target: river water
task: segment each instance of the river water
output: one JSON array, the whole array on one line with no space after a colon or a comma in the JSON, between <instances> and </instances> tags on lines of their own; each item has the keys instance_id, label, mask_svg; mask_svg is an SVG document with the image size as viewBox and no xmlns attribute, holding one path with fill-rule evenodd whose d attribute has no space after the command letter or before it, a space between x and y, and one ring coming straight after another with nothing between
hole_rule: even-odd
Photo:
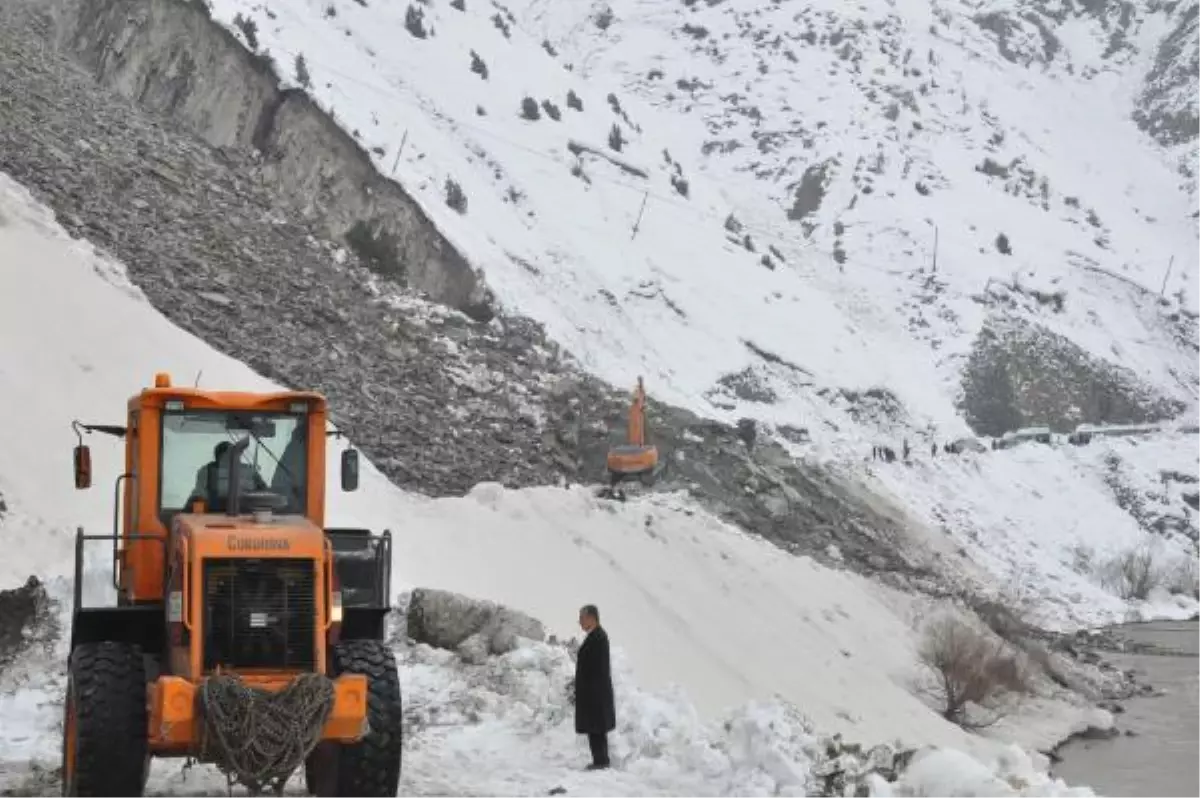
<instances>
[{"instance_id":1,"label":"river water","mask_svg":"<svg viewBox=\"0 0 1200 798\"><path fill-rule=\"evenodd\" d=\"M1114 717L1121 736L1105 740L1075 740L1057 750L1063 761L1053 766L1053 774L1073 785L1086 785L1104 796L1200 796L1200 693L1198 689L1198 670L1200 650L1200 625L1196 621L1131 624L1112 628L1123 637L1173 650L1181 655L1103 654L1104 658L1121 669L1136 669L1139 680L1166 694L1132 698L1120 702L1126 711Z\"/></svg>"}]
</instances>

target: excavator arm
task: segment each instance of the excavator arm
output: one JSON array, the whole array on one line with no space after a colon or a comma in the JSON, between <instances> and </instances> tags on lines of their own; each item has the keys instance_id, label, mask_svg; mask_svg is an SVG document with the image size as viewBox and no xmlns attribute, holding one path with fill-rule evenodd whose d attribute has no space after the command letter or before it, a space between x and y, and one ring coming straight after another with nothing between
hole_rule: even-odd
<instances>
[{"instance_id":1,"label":"excavator arm","mask_svg":"<svg viewBox=\"0 0 1200 798\"><path fill-rule=\"evenodd\" d=\"M641 447L645 446L645 394L642 377L639 376L633 399L629 412L627 426L627 445Z\"/></svg>"}]
</instances>

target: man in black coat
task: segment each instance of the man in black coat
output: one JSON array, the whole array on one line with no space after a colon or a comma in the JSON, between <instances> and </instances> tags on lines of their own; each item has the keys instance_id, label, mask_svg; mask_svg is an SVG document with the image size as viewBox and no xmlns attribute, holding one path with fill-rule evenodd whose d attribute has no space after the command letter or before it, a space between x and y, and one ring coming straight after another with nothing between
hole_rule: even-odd
<instances>
[{"instance_id":1,"label":"man in black coat","mask_svg":"<svg viewBox=\"0 0 1200 798\"><path fill-rule=\"evenodd\" d=\"M615 729L615 706L610 663L609 641L605 630L600 626L598 610L595 605L586 605L579 612L579 622L586 635L577 655L575 682L575 724L576 734L587 734L593 761L588 770L603 769L610 767L607 733Z\"/></svg>"}]
</instances>

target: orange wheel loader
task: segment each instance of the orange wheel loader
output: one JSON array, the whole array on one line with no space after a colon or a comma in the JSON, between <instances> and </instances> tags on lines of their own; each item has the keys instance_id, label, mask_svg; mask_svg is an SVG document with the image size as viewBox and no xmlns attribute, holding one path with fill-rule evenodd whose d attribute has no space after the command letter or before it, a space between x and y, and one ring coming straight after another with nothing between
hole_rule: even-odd
<instances>
[{"instance_id":1,"label":"orange wheel loader","mask_svg":"<svg viewBox=\"0 0 1200 798\"><path fill-rule=\"evenodd\" d=\"M179 757L216 764L230 778L260 792L265 784L279 791L290 775L303 767L308 790L321 795L392 796L397 794L402 755L402 702L396 662L384 636L390 601L391 536L358 529L324 529L326 448L327 432L327 400L313 392L243 393L173 386L168 374L157 374L153 385L129 399L125 425L74 425L80 441L74 452L76 488L91 487L91 457L82 433L100 432L124 438L125 472L116 476L112 534L76 534L72 625L62 751L63 795L141 796L152 757ZM85 544L99 541L111 551L115 600L88 607L83 600ZM341 488L352 492L358 486L359 452L347 448L341 453ZM287 705L298 694L304 706Z\"/></svg>"}]
</instances>

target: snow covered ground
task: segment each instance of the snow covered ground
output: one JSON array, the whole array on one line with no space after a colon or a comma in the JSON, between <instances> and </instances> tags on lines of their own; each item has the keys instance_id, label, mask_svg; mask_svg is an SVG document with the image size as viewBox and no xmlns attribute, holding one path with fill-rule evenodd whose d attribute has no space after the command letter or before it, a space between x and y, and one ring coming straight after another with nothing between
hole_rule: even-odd
<instances>
[{"instance_id":1,"label":"snow covered ground","mask_svg":"<svg viewBox=\"0 0 1200 798\"><path fill-rule=\"evenodd\" d=\"M963 794L1057 794L1064 788L1033 771L1034 762L1002 741L964 734L913 697L916 629L929 606L845 573L830 571L751 538L670 496L622 505L598 502L582 489L543 488L514 492L483 484L463 498L435 500L403 494L368 465L360 492L344 495L330 485L330 523L393 529L397 589L421 585L449 588L508 603L546 620L551 630L567 636L578 605L597 602L615 643L621 723L612 745L621 767L608 774L582 774L583 750L572 730L561 688L572 667L563 648L542 643L475 667L459 665L451 654L402 645L403 682L412 725L401 791L426 794L540 794L557 784L576 794L802 794L823 751L818 735L841 730L850 742L934 745L898 784L876 788L918 795L934 789ZM0 562L0 585L15 585L37 572L60 601L69 596L73 528L105 529L111 516L105 481L120 471L120 443L91 436L97 489L76 493L70 479L71 419L111 420L129 396L160 370L203 384L267 388L270 383L170 324L129 285L120 266L65 236L48 211L0 174L0 395L12 423L0 427L0 491L7 506L0 528L10 555ZM59 639L51 660L35 649L0 677L0 784L14 786L43 778L31 768L57 766L65 642ZM1089 723L1103 725L1108 716L1046 692L1004 733L1036 750ZM180 773L177 762L155 765L151 789L172 794L208 794L223 787L208 769ZM88 600L95 600L108 573L105 552L92 552Z\"/></svg>"},{"instance_id":2,"label":"snow covered ground","mask_svg":"<svg viewBox=\"0 0 1200 798\"><path fill-rule=\"evenodd\" d=\"M1124 457L1135 500L1158 508L1159 512L1189 512L1183 503L1158 480L1159 471L1174 470L1194 476L1200 469L1197 435L1167 431L1144 440L1098 438L1087 447L1028 445L1006 450L933 457L926 451L909 468L879 464L865 465L868 486L899 499L932 528L941 531L976 564L992 574L1005 597L1027 606L1034 621L1047 628L1064 629L1151 618L1190 618L1197 610L1197 601L1190 595L1173 596L1158 590L1145 601L1127 602L1106 588L1097 574L1097 565L1139 547L1152 547L1157 561L1167 568L1196 558L1195 544L1186 535L1149 533L1120 503L1127 499L1113 488L1111 458Z\"/></svg>"}]
</instances>

